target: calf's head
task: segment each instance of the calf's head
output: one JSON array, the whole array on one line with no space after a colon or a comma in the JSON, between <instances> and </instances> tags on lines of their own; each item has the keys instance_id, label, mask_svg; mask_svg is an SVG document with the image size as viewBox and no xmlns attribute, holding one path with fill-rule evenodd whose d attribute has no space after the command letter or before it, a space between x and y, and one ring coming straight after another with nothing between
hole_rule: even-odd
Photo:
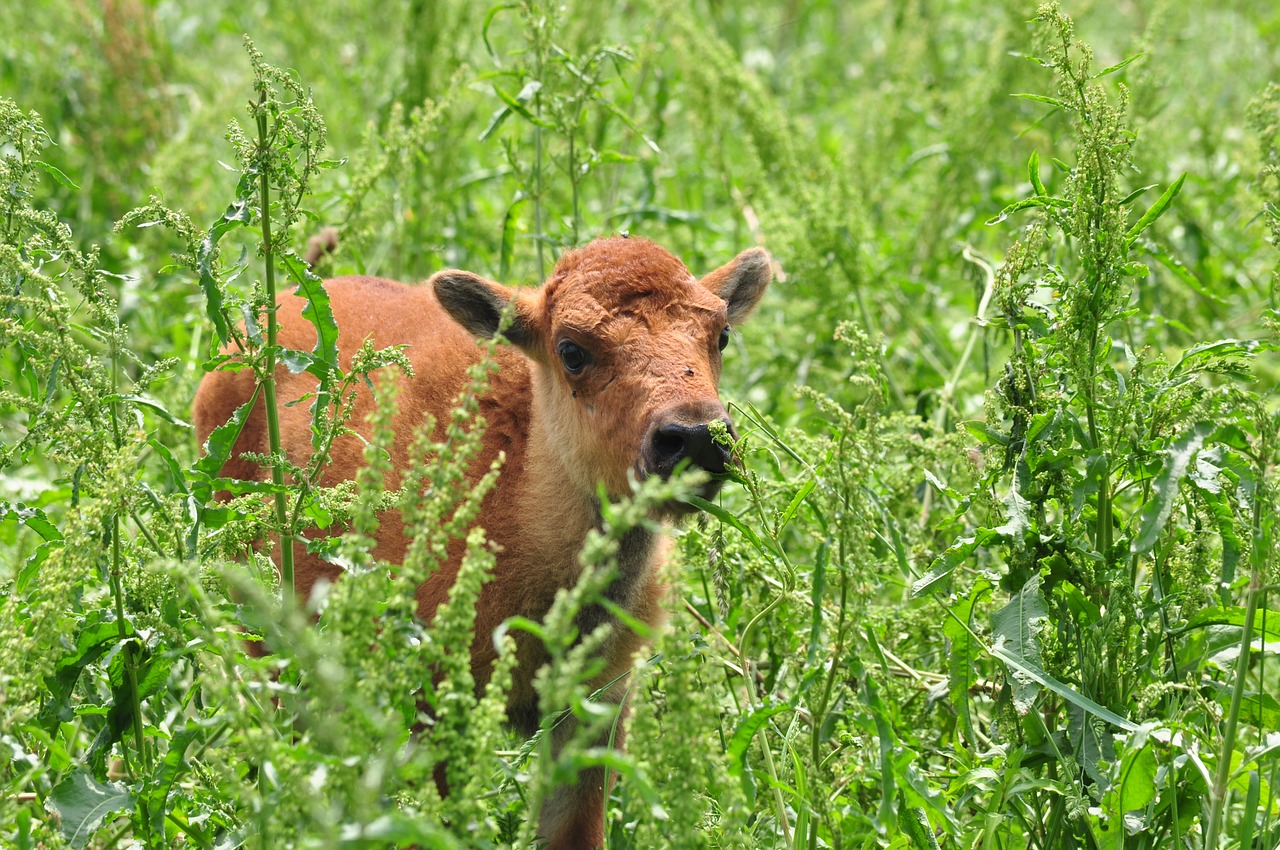
<instances>
[{"instance_id":1,"label":"calf's head","mask_svg":"<svg viewBox=\"0 0 1280 850\"><path fill-rule=\"evenodd\" d=\"M601 481L613 498L628 492L628 474L669 476L683 461L712 473L725 471L730 453L713 438L714 423L723 423L732 435L732 424L718 394L721 360L731 329L749 317L772 278L768 254L761 248L750 249L698 281L680 260L652 242L635 238L608 238L565 254L544 286L537 290L513 290L468 272L443 270L431 279L437 298L454 319L477 336L493 336L504 309L513 304L514 318L505 335L534 361L535 411L576 485L591 491ZM720 482L712 481L702 495L713 496Z\"/></svg>"}]
</instances>

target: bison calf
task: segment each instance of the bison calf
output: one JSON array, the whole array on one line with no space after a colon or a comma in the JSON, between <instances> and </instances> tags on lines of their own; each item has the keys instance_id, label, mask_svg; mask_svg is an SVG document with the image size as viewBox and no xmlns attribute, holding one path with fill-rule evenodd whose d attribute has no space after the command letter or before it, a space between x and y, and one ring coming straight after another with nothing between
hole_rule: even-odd
<instances>
[{"instance_id":1,"label":"bison calf","mask_svg":"<svg viewBox=\"0 0 1280 850\"><path fill-rule=\"evenodd\" d=\"M507 456L498 484L486 498L478 522L501 548L492 579L479 596L472 664L478 681L485 681L495 656L491 634L504 620L517 615L541 621L559 589L574 586L579 576L578 553L588 531L601 525L598 485L613 499L629 493L629 476L668 475L683 461L711 472L724 472L729 453L713 439L712 423L732 424L716 391L729 330L751 314L772 277L766 251L750 249L698 281L678 259L654 243L634 238L607 238L565 254L540 290L513 290L466 271L442 270L421 287L372 278L348 276L326 284L338 325L345 368L362 341L371 337L379 347L405 345L416 376L402 379L391 460L397 470L406 467L412 433L428 413L443 422L481 352L473 337L494 336L507 305L514 305L514 320L497 355L499 368L480 407L488 423L476 469L486 469L501 451ZM605 785L603 770L590 770L550 797L540 814L540 831L555 850L596 847L602 840ZM608 597L636 619L656 627L663 619L658 569L664 550L660 537L640 529L623 540L618 574ZM254 393L254 377L247 371L217 371L206 376L195 399L195 422L202 441ZM315 389L313 377L279 370L281 442L292 461L302 464L311 452L310 417L305 405L283 406ZM537 643L524 634L519 639L519 663L508 705L511 721L527 735L539 725L532 676L544 660ZM268 453L265 416L261 402L250 415L223 475L263 480L266 471L239 456L244 452ZM301 318L302 300L284 295L278 313L281 345L307 351L315 345L314 327ZM625 675L641 639L620 625L608 645L600 685ZM362 462L361 441L349 436L336 442L322 484L353 479ZM455 557L417 591L418 614L428 620L446 596L458 566ZM376 553L393 564L404 558L408 535L398 518L383 517ZM339 569L305 554L296 567L296 588L305 597L320 578L336 579ZM358 400L353 422L363 423L374 402L366 395ZM711 481L702 495L713 496L719 482ZM386 484L400 486L394 472Z\"/></svg>"}]
</instances>

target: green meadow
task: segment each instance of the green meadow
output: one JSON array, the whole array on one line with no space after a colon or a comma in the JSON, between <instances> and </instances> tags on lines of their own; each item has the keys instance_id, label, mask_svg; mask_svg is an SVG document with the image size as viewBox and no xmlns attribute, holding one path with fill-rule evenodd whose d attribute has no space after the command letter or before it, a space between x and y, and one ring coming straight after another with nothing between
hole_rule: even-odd
<instances>
[{"instance_id":1,"label":"green meadow","mask_svg":"<svg viewBox=\"0 0 1280 850\"><path fill-rule=\"evenodd\" d=\"M954 848L958 850L1275 850L1280 844L1280 493L1280 6L1263 0L1020 3L965 0L586 2L193 3L187 0L56 0L0 5L0 840L3 848L535 848L540 801L584 765L609 769L606 848ZM672 527L667 624L634 660L625 719L611 716L589 687L601 634L578 634L574 615L603 594L622 534L686 482L649 482L615 506L582 551L583 576L541 623L507 623L492 636L502 654L488 683L477 689L468 661L476 599L494 557L467 520L478 498L464 476L480 435L478 371L442 443L423 436L410 488L386 489L380 463L395 399L384 392L360 480L332 489L317 485L328 445L347 428L350 392L388 386L404 355L368 350L345 372L331 351L286 352L266 330L273 293L298 290L323 303L321 278L360 273L412 282L458 267L510 285L538 285L566 249L618 232L655 240L701 276L755 245L773 255L775 280L752 321L730 334L721 382L743 462L714 501ZM303 467L268 453L276 485L222 478L236 422L201 447L190 423L194 392L207 371L235 367L265 378L276 361L317 376L311 406L317 459ZM550 662L539 675L541 731L525 739L504 723L513 629L544 640ZM272 549L304 546L315 534L347 574L310 610L293 604L272 563ZM469 550L452 597L430 623L415 619L413 592L455 537ZM380 510L401 507L419 532L405 564L386 564L370 552ZM339 241L311 274L299 257L326 226ZM626 751L594 746L590 734L621 724ZM585 731L560 747L550 741L566 712ZM311 316L322 339L337 330L321 308Z\"/></svg>"}]
</instances>

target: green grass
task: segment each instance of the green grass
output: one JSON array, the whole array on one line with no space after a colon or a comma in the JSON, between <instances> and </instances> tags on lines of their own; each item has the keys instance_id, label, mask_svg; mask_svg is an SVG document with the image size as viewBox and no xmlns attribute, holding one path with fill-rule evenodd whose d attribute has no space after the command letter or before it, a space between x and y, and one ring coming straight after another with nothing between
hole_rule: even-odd
<instances>
[{"instance_id":1,"label":"green grass","mask_svg":"<svg viewBox=\"0 0 1280 850\"><path fill-rule=\"evenodd\" d=\"M530 847L538 801L572 765L603 762L620 777L609 804L609 848L1274 848L1280 840L1277 496L1280 269L1280 12L1270 3L1018 6L1014 4L641 2L601 19L594 3L493 5L427 0L350 10L335 4L120 3L1 6L0 10L0 540L0 843L7 847ZM463 655L491 555L474 534L453 598L430 625L414 621L412 591L450 536L465 537L478 495L459 483L476 439L473 394L443 447L424 444L408 495L384 492L376 449L357 487L318 488L318 468L275 465L276 483L213 502L230 429L202 457L185 418L221 340L240 333L263 386L282 350L239 329L276 287L303 287L322 337L332 330L321 289L295 257L322 225L340 229L341 247L319 270L421 280L442 267L462 267L514 284L538 283L563 249L618 230L653 238L705 273L752 244L769 248L781 271L755 319L730 341L722 386L744 440L745 474L676 532L669 624L631 674L628 752L610 756L585 744L607 724L586 689L596 635L575 642L572 614L599 594L616 538L671 490L649 486L587 544L583 582L540 624L510 623L544 637L552 660L540 679L548 725L564 709L589 719L580 740L553 758L546 734L519 740L502 725L510 656L478 693ZM344 532L332 553L350 566L318 620L281 602L274 566L252 542L319 524ZM314 411L319 447L343 427L345 394L397 367L397 353L366 351L348 374L325 345L287 356L324 380ZM379 564L368 550L379 509L397 499L425 530L402 565ZM265 636L275 653L247 655L245 630ZM432 773L444 761L454 793L440 800ZM373 444L390 439L385 404Z\"/></svg>"}]
</instances>

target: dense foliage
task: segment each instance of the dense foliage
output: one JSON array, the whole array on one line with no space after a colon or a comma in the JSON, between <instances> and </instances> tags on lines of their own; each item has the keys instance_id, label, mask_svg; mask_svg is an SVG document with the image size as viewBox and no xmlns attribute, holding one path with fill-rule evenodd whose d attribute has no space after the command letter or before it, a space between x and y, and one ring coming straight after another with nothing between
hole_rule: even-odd
<instances>
[{"instance_id":1,"label":"dense foliage","mask_svg":"<svg viewBox=\"0 0 1280 850\"><path fill-rule=\"evenodd\" d=\"M1270 2L1085 4L1079 10L970 2L633 3L601 20L596 3L416 1L393 4L114 2L0 5L0 714L0 843L7 847L529 847L541 797L576 766L601 762L621 776L609 804L608 847L1275 848L1280 842L1280 640L1276 464L1280 454L1280 86L1280 11ZM269 400L276 362L317 376L311 407L318 458L348 424L351 391L407 366L402 352L366 347L343 372L323 286L298 255L323 224L342 235L320 275L358 272L414 280L451 265L517 284L539 282L562 249L617 230L656 239L703 273L754 243L772 251L779 277L758 316L730 341L723 386L742 434L743 476L676 532L669 625L632 671L626 754L586 745L612 722L585 687L599 636L574 633L574 612L599 597L619 538L681 484L650 483L608 514L583 551L583 581L540 623L508 623L544 639L553 662L539 675L544 730L522 741L503 726L512 638L489 684L477 694L467 660L475 601L494 557L471 521L498 468L473 489L463 479L484 424L475 416L489 373L478 367L441 444L422 438L402 492L382 486L394 393L382 392L366 469L352 486L320 488L320 468L268 455L271 483L237 483L218 477L239 422L218 429L202 454L185 419L198 380L212 368L252 369ZM289 603L261 539L297 541L315 527L348 574L308 611ZM413 589L460 536L469 552L450 601L429 625L414 620ZM309 353L281 349L264 310L286 286L308 297L319 343ZM404 564L383 564L369 552L379 510L394 503L421 530ZM565 710L582 720L580 740L553 754L548 729ZM442 800L431 777L444 762L453 792ZM272 654L245 651L260 636Z\"/></svg>"}]
</instances>

